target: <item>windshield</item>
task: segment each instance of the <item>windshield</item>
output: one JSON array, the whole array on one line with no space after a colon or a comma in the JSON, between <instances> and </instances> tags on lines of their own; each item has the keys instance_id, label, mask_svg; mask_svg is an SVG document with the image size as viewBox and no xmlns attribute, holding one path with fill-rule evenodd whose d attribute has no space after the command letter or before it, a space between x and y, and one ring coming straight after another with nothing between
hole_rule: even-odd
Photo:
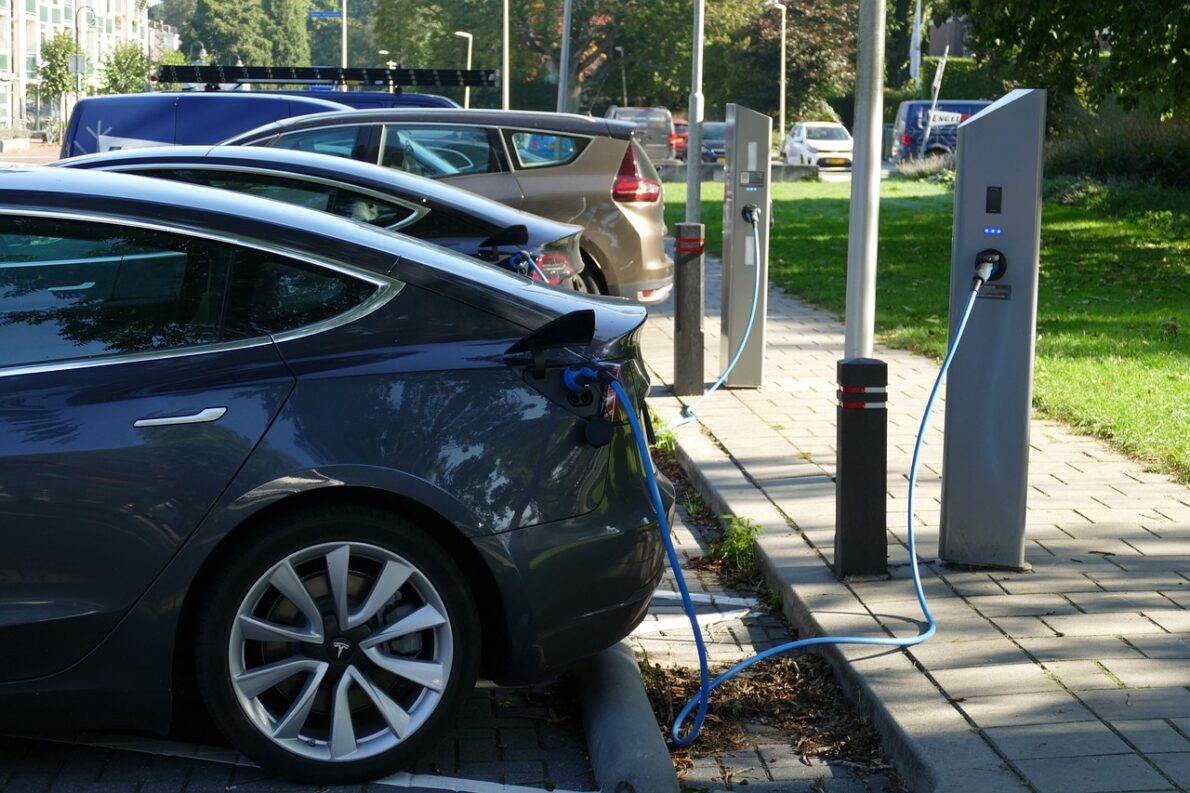
<instances>
[{"instance_id":1,"label":"windshield","mask_svg":"<svg viewBox=\"0 0 1190 793\"><path fill-rule=\"evenodd\" d=\"M848 140L850 137L844 127L839 126L807 126L807 138L815 140Z\"/></svg>"},{"instance_id":2,"label":"windshield","mask_svg":"<svg viewBox=\"0 0 1190 793\"><path fill-rule=\"evenodd\" d=\"M725 140L726 122L704 122L703 127L703 141L721 141Z\"/></svg>"}]
</instances>

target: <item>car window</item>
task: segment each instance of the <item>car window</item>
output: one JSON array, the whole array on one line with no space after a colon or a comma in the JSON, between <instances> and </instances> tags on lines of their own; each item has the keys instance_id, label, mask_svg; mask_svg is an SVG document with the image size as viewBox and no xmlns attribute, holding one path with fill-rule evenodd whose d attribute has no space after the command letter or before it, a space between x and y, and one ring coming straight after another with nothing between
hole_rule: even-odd
<instances>
[{"instance_id":1,"label":"car window","mask_svg":"<svg viewBox=\"0 0 1190 793\"><path fill-rule=\"evenodd\" d=\"M180 348L220 341L219 321L230 259L228 245L144 230L75 220L0 217L0 366L24 365Z\"/></svg>"},{"instance_id":2,"label":"car window","mask_svg":"<svg viewBox=\"0 0 1190 793\"><path fill-rule=\"evenodd\" d=\"M347 158L362 159L363 147L361 141L365 128L357 125L348 125L296 131L283 134L273 140L270 145L277 148L318 153Z\"/></svg>"},{"instance_id":3,"label":"car window","mask_svg":"<svg viewBox=\"0 0 1190 793\"><path fill-rule=\"evenodd\" d=\"M848 140L849 137L845 129L841 127L808 126L806 129L808 139L819 140Z\"/></svg>"},{"instance_id":4,"label":"car window","mask_svg":"<svg viewBox=\"0 0 1190 793\"><path fill-rule=\"evenodd\" d=\"M535 132L512 132L510 137L518 166L522 168L532 168L562 165L572 162L580 153L586 141L568 136Z\"/></svg>"},{"instance_id":5,"label":"car window","mask_svg":"<svg viewBox=\"0 0 1190 793\"><path fill-rule=\"evenodd\" d=\"M231 338L238 338L280 333L305 327L333 318L362 304L376 292L376 286L344 274L287 258L270 252L246 248L237 248L232 270L227 309L224 318L224 334Z\"/></svg>"},{"instance_id":6,"label":"car window","mask_svg":"<svg viewBox=\"0 0 1190 793\"><path fill-rule=\"evenodd\" d=\"M408 126L386 125L385 143L399 149L405 146L414 145L417 158L421 159L425 153L444 162L458 175L499 172L499 164L488 130L464 126Z\"/></svg>"},{"instance_id":7,"label":"car window","mask_svg":"<svg viewBox=\"0 0 1190 793\"><path fill-rule=\"evenodd\" d=\"M496 170L489 140L485 130L436 128L432 127L407 127L403 125L385 124L380 165L435 179L468 174L485 173Z\"/></svg>"},{"instance_id":8,"label":"car window","mask_svg":"<svg viewBox=\"0 0 1190 793\"><path fill-rule=\"evenodd\" d=\"M267 198L339 215L391 230L403 227L415 220L420 211L416 208L344 186L279 174L266 174L250 171L221 171L203 168L190 169L146 169L136 171L143 175L209 186Z\"/></svg>"}]
</instances>

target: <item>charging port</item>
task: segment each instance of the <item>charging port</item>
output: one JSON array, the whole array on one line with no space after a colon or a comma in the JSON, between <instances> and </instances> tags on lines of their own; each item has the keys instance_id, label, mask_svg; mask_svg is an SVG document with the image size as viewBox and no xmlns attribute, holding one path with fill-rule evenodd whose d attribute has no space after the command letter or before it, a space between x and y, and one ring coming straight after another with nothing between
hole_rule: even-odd
<instances>
[{"instance_id":1,"label":"charging port","mask_svg":"<svg viewBox=\"0 0 1190 793\"><path fill-rule=\"evenodd\" d=\"M1006 259L1000 251L993 249L986 249L977 253L975 263L976 277L985 283L997 280L1003 276L1006 270Z\"/></svg>"}]
</instances>

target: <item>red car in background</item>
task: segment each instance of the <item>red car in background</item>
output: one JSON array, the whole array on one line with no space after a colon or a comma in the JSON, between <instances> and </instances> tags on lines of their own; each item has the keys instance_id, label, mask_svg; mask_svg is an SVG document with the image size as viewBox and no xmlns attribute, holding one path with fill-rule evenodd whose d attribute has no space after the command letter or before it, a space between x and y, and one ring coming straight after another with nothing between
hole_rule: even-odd
<instances>
[{"instance_id":1,"label":"red car in background","mask_svg":"<svg viewBox=\"0 0 1190 793\"><path fill-rule=\"evenodd\" d=\"M685 160L688 140L688 123L687 119L673 118L674 132L670 137L670 143L676 159L681 160Z\"/></svg>"}]
</instances>

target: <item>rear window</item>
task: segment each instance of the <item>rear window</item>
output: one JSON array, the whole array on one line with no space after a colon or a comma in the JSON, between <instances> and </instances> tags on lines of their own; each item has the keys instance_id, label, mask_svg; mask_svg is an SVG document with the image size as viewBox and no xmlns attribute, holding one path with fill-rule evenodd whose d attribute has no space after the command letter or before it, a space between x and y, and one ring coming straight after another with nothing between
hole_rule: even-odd
<instances>
[{"instance_id":1,"label":"rear window","mask_svg":"<svg viewBox=\"0 0 1190 793\"><path fill-rule=\"evenodd\" d=\"M579 155L587 140L569 136L536 132L513 132L510 136L513 150L516 156L518 166L522 168L533 168L563 165L572 162Z\"/></svg>"}]
</instances>

